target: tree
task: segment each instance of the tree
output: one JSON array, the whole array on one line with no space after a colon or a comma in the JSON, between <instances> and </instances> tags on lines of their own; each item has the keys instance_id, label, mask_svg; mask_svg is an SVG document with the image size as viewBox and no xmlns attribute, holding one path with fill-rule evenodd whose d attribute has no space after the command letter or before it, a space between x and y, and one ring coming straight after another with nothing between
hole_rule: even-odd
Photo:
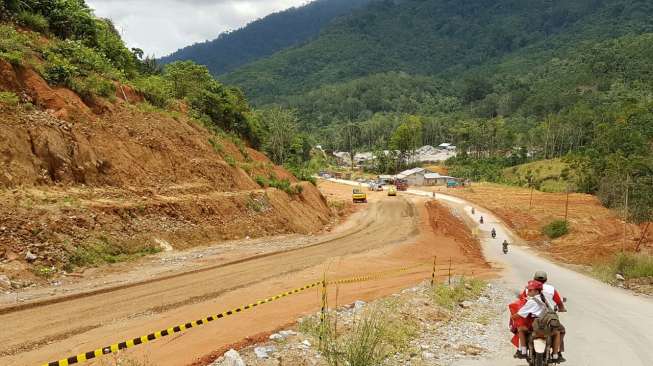
<instances>
[{"instance_id":1,"label":"tree","mask_svg":"<svg viewBox=\"0 0 653 366\"><path fill-rule=\"evenodd\" d=\"M263 146L270 156L273 161L277 164L284 164L290 153L290 150L295 139L299 123L296 111L285 109L278 107L272 107L261 112L261 117L266 133Z\"/></svg>"},{"instance_id":2,"label":"tree","mask_svg":"<svg viewBox=\"0 0 653 366\"><path fill-rule=\"evenodd\" d=\"M422 139L422 125L419 117L409 115L405 117L404 121L394 132L389 143L391 148L399 151L399 157L398 164L409 162L409 158L413 156L416 149L421 145Z\"/></svg>"},{"instance_id":3,"label":"tree","mask_svg":"<svg viewBox=\"0 0 653 366\"><path fill-rule=\"evenodd\" d=\"M355 162L355 155L357 151L360 140L361 135L361 131L358 125L354 123L350 122L344 125L340 130L340 146L342 150L348 152L351 159L351 164L353 169Z\"/></svg>"}]
</instances>

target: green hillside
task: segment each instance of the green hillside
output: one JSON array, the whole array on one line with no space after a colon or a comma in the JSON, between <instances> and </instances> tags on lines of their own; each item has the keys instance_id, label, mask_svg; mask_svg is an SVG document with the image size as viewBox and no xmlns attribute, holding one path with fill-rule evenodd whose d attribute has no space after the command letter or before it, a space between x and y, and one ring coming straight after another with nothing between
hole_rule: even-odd
<instances>
[{"instance_id":1,"label":"green hillside","mask_svg":"<svg viewBox=\"0 0 653 366\"><path fill-rule=\"evenodd\" d=\"M304 43L318 36L322 28L328 24L335 18L348 14L353 10L366 4L371 0L317 0L299 7L294 7L286 10L271 14L250 23L240 29L220 34L216 39L191 45L178 50L159 60L165 64L176 61L190 60L208 67L213 75L219 75L232 70L242 65L270 55L282 49Z\"/></svg>"},{"instance_id":2,"label":"green hillside","mask_svg":"<svg viewBox=\"0 0 653 366\"><path fill-rule=\"evenodd\" d=\"M464 1L442 0L409 0L400 2L388 1L376 2L329 26L318 39L303 46L288 49L239 69L223 78L227 82L239 85L257 102L273 101L275 96L300 94L327 84L337 83L387 71L402 71L415 75L434 75L450 79L460 75L468 69L500 62L503 57L528 50L512 62L519 64L520 58L544 51L561 51L579 42L615 37L634 32L639 33L652 30L652 19L647 15L653 13L653 6L647 0L579 0L575 1L503 0L480 0Z\"/></svg>"},{"instance_id":3,"label":"green hillside","mask_svg":"<svg viewBox=\"0 0 653 366\"><path fill-rule=\"evenodd\" d=\"M625 191L638 203L629 211L638 221L651 217L653 188L653 40L653 3L645 0L582 0L578 1L500 0L377 1L328 26L314 42L282 51L221 77L226 82L239 85L258 107L274 104L297 110L300 122L324 147L349 151L393 149L400 152L376 163L374 170L391 172L407 165L410 151L422 145L452 142L462 153L447 163L452 174L477 180L505 181L504 169L535 160L564 158L573 174L567 177L577 190L596 193L609 208L623 205ZM543 179L541 183L557 190L560 180Z\"/></svg>"}]
</instances>

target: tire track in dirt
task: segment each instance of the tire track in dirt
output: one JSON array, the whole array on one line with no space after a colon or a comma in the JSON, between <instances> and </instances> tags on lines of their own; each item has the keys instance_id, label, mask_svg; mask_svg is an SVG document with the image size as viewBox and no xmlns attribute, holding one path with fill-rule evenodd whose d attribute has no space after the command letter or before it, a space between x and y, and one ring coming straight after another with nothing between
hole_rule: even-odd
<instances>
[{"instance_id":1,"label":"tire track in dirt","mask_svg":"<svg viewBox=\"0 0 653 366\"><path fill-rule=\"evenodd\" d=\"M365 215L359 225L349 231L310 246L248 258L231 263L208 267L180 274L112 288L3 309L0 320L19 334L0 336L4 349L0 351L2 355L12 354L21 356L16 350L36 351L45 343L59 343L63 335L79 334L104 328L107 324L114 324L141 314L151 315L151 310L157 313L218 298L223 294L269 279L300 271L323 262L329 258L350 255L406 241L417 232L417 211L413 203L403 199L370 204L370 215ZM220 290L206 283L212 278L224 278L224 284L215 284ZM34 334L44 335L39 341L33 341ZM268 272L268 277L259 275Z\"/></svg>"}]
</instances>

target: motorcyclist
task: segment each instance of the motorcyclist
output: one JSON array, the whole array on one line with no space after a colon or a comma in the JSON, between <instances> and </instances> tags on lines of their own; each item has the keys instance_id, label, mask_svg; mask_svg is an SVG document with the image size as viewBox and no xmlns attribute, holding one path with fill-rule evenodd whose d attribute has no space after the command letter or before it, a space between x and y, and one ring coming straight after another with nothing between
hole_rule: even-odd
<instances>
[{"instance_id":1,"label":"motorcyclist","mask_svg":"<svg viewBox=\"0 0 653 366\"><path fill-rule=\"evenodd\" d=\"M506 239L505 238L502 244L503 250L505 252L507 252L509 243L508 243Z\"/></svg>"},{"instance_id":2,"label":"motorcyclist","mask_svg":"<svg viewBox=\"0 0 653 366\"><path fill-rule=\"evenodd\" d=\"M483 224L484 223L484 219L483 216L480 216L480 223Z\"/></svg>"},{"instance_id":3,"label":"motorcyclist","mask_svg":"<svg viewBox=\"0 0 653 366\"><path fill-rule=\"evenodd\" d=\"M533 330L533 323L546 312L548 300L542 295L543 285L540 281L530 280L527 286L527 298L526 302L516 313L512 315L512 319L517 327L519 338L519 348L515 354L515 358L523 359L527 358L527 340L526 333ZM551 334L553 342L552 346L553 350L552 358L553 362L564 362L560 358L561 340L560 331L553 328Z\"/></svg>"},{"instance_id":4,"label":"motorcyclist","mask_svg":"<svg viewBox=\"0 0 653 366\"><path fill-rule=\"evenodd\" d=\"M471 209L471 214L474 215L475 213L475 209L473 206Z\"/></svg>"},{"instance_id":5,"label":"motorcyclist","mask_svg":"<svg viewBox=\"0 0 653 366\"><path fill-rule=\"evenodd\" d=\"M548 279L548 274L544 271L536 271L533 276L533 280L540 282L543 286L542 293L547 300L549 304L556 304L558 312L566 312L567 310L564 303L563 298L553 285L547 283ZM561 323L559 326L561 338L561 350L558 356L558 362L565 362L566 360L562 355L562 351L564 351L564 339L566 332L565 328ZM526 298L528 289L524 289L520 296L522 298Z\"/></svg>"},{"instance_id":6,"label":"motorcyclist","mask_svg":"<svg viewBox=\"0 0 653 366\"><path fill-rule=\"evenodd\" d=\"M493 228L492 227L491 234L492 238L496 238L496 230Z\"/></svg>"}]
</instances>

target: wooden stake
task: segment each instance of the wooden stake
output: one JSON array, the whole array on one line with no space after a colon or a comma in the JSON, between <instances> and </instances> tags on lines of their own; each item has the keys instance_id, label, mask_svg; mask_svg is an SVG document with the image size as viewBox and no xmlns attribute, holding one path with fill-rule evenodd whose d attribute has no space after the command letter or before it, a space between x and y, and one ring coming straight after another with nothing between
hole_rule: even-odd
<instances>
[{"instance_id":1,"label":"wooden stake","mask_svg":"<svg viewBox=\"0 0 653 366\"><path fill-rule=\"evenodd\" d=\"M647 234L651 222L647 222L647 223L643 231L642 232L635 249L636 252L639 252L641 249L641 245Z\"/></svg>"},{"instance_id":2,"label":"wooden stake","mask_svg":"<svg viewBox=\"0 0 653 366\"><path fill-rule=\"evenodd\" d=\"M568 222L568 216L569 198L569 186L567 186L566 192L566 196L565 213L565 219L564 217L565 222Z\"/></svg>"},{"instance_id":3,"label":"wooden stake","mask_svg":"<svg viewBox=\"0 0 653 366\"><path fill-rule=\"evenodd\" d=\"M629 182L630 178L631 177L627 176L626 186L625 203L624 217L623 220L624 220L623 237L622 252L625 252L626 248L627 222L628 224L628 210L629 188Z\"/></svg>"},{"instance_id":4,"label":"wooden stake","mask_svg":"<svg viewBox=\"0 0 653 366\"><path fill-rule=\"evenodd\" d=\"M435 283L436 269L436 262L437 256L434 256L433 266L431 282L431 287L434 287Z\"/></svg>"}]
</instances>

